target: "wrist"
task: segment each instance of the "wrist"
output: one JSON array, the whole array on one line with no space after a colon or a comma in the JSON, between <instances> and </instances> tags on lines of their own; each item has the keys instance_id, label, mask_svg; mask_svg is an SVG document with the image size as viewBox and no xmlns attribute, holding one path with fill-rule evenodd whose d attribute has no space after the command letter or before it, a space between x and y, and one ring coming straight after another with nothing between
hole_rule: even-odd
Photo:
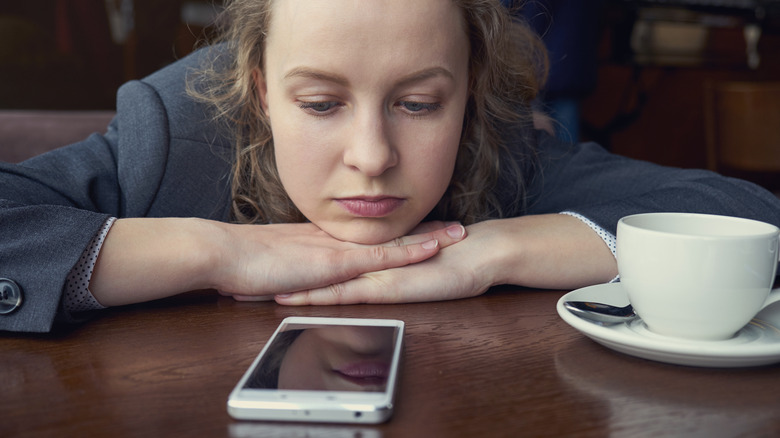
<instances>
[{"instance_id":1,"label":"wrist","mask_svg":"<svg viewBox=\"0 0 780 438\"><path fill-rule=\"evenodd\" d=\"M616 265L614 257L605 243L595 232L580 220L572 216L557 214L548 215L532 215L486 222L491 228L493 237L487 246L490 250L486 252L485 263L481 268L490 275L493 284L509 284L552 289L569 289L608 281L616 275Z\"/></svg>"},{"instance_id":2,"label":"wrist","mask_svg":"<svg viewBox=\"0 0 780 438\"><path fill-rule=\"evenodd\" d=\"M223 291L233 291L236 287L236 262L240 257L242 241L241 234L236 231L245 225L241 225L205 220L198 224L202 229L192 231L199 234L199 250L202 256L195 262L202 265L199 279L200 289L213 289Z\"/></svg>"},{"instance_id":3,"label":"wrist","mask_svg":"<svg viewBox=\"0 0 780 438\"><path fill-rule=\"evenodd\" d=\"M489 287L506 284L523 284L523 267L529 265L523 259L527 250L520 235L516 230L522 226L520 218L511 218L486 221L473 226L482 228L476 231L484 232L489 240L483 247L485 251L480 256L475 258L475 271L483 273L483 280Z\"/></svg>"},{"instance_id":4,"label":"wrist","mask_svg":"<svg viewBox=\"0 0 780 438\"><path fill-rule=\"evenodd\" d=\"M226 236L226 228L228 224L216 221L194 218L183 219L183 225L180 229L181 235L180 239L181 245L180 257L182 258L186 271L190 273L189 277L184 284L190 290L216 289L220 287L221 272L225 270L224 266L227 262L230 249L229 240Z\"/></svg>"},{"instance_id":5,"label":"wrist","mask_svg":"<svg viewBox=\"0 0 780 438\"><path fill-rule=\"evenodd\" d=\"M132 218L117 220L107 235L97 261L89 287L95 298L105 306L115 306L153 300L192 290L209 288L211 269L218 257L214 250L214 222L199 219L181 218Z\"/></svg>"}]
</instances>

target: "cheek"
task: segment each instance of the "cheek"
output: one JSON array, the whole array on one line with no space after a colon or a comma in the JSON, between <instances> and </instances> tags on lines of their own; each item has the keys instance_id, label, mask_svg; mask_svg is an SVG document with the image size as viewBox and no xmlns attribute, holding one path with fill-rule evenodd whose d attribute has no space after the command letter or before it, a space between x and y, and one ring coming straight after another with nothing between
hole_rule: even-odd
<instances>
[{"instance_id":1,"label":"cheek","mask_svg":"<svg viewBox=\"0 0 780 438\"><path fill-rule=\"evenodd\" d=\"M441 126L437 129L429 131L424 135L412 135L405 141L407 145L407 163L413 166L420 189L425 190L429 193L429 197L436 198L434 204L437 202L449 184L453 173L460 142L460 124L454 122Z\"/></svg>"},{"instance_id":2,"label":"cheek","mask_svg":"<svg viewBox=\"0 0 780 438\"><path fill-rule=\"evenodd\" d=\"M299 202L299 196L304 196L308 192L312 192L312 181L322 181L330 166L328 159L328 150L321 137L317 135L317 130L310 125L297 123L289 119L271 122L274 140L274 150L277 170L283 185L295 203Z\"/></svg>"},{"instance_id":3,"label":"cheek","mask_svg":"<svg viewBox=\"0 0 780 438\"><path fill-rule=\"evenodd\" d=\"M305 187L307 183L306 178L311 176L312 172L311 163L313 158L310 153L316 149L312 147L311 136L311 127L303 124L290 106L279 93L275 93L276 88L269 89L268 97L268 112L274 145L275 165L281 181L289 195L299 191L298 187Z\"/></svg>"}]
</instances>

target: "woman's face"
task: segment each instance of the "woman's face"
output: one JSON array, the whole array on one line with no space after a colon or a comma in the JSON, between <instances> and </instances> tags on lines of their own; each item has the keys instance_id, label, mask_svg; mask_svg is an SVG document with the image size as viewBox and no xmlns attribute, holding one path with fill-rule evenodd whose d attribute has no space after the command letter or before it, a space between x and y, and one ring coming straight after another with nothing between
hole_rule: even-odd
<instances>
[{"instance_id":1,"label":"woman's face","mask_svg":"<svg viewBox=\"0 0 780 438\"><path fill-rule=\"evenodd\" d=\"M467 97L469 47L460 10L449 0L330 0L326 1L278 0L274 4L266 51L265 76L256 71L256 80L266 114L270 117L279 176L290 198L309 220L338 239L362 243L381 243L408 233L435 207L449 185L457 155Z\"/></svg>"}]
</instances>

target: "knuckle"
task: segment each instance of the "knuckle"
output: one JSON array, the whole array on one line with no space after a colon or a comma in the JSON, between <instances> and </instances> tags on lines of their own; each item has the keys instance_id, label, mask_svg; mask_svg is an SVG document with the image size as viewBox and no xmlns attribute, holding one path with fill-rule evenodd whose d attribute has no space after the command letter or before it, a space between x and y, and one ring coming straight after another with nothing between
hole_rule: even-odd
<instances>
[{"instance_id":1,"label":"knuckle","mask_svg":"<svg viewBox=\"0 0 780 438\"><path fill-rule=\"evenodd\" d=\"M389 254L386 248L381 246L375 246L370 249L371 256L375 261L380 262L386 262L389 258Z\"/></svg>"},{"instance_id":2,"label":"knuckle","mask_svg":"<svg viewBox=\"0 0 780 438\"><path fill-rule=\"evenodd\" d=\"M330 284L326 289L328 292L331 299L330 301L336 304L343 304L347 303L347 292L345 286L342 284Z\"/></svg>"}]
</instances>

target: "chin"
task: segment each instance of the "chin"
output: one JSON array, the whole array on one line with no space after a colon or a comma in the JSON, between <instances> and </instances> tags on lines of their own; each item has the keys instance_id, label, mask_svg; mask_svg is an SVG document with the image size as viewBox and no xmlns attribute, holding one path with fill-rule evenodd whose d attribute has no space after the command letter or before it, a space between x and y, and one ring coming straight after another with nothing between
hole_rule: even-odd
<instances>
[{"instance_id":1,"label":"chin","mask_svg":"<svg viewBox=\"0 0 780 438\"><path fill-rule=\"evenodd\" d=\"M367 224L327 224L319 225L321 229L330 235L340 240L355 243L368 245L381 244L403 236L410 232L413 226L406 227L395 224L375 223L371 222Z\"/></svg>"}]
</instances>

